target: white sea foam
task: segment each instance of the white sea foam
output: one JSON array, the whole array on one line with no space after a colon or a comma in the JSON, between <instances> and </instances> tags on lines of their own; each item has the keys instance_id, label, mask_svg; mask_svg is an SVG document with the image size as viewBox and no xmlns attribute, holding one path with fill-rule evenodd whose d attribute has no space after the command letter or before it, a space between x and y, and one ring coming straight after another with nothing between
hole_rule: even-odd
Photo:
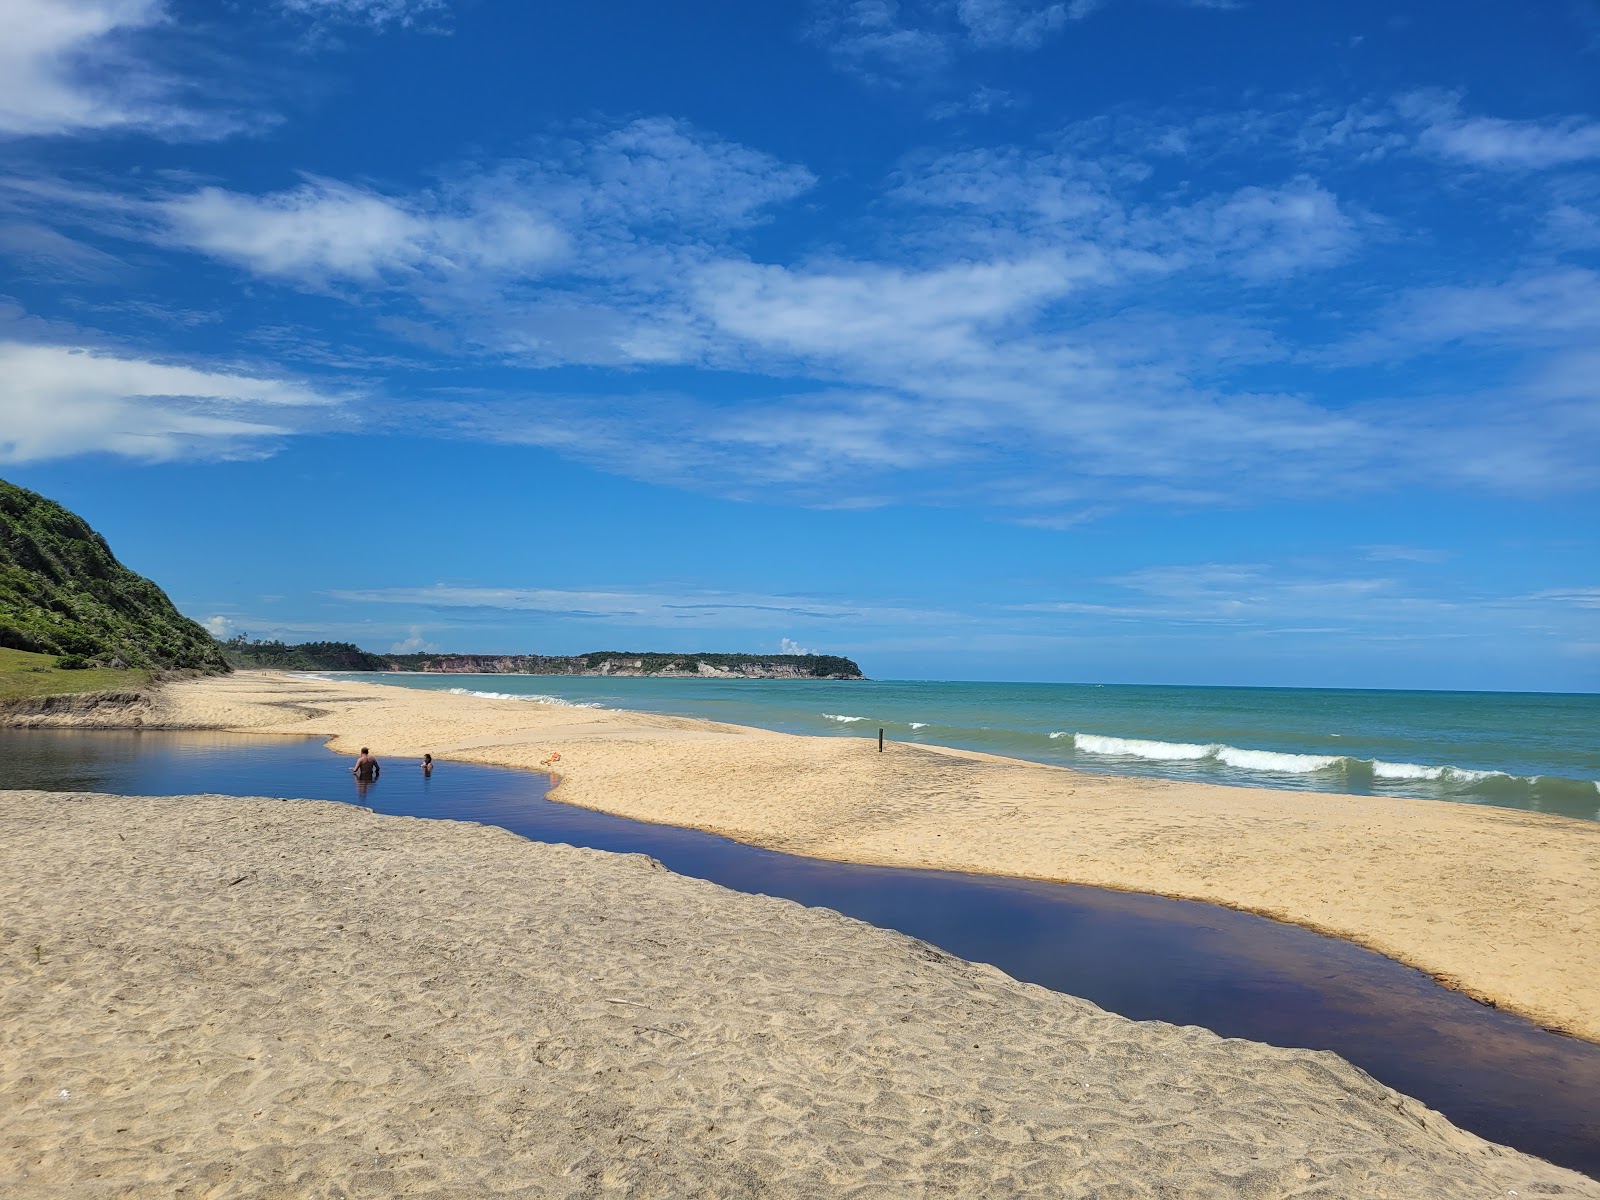
<instances>
[{"instance_id":1,"label":"white sea foam","mask_svg":"<svg viewBox=\"0 0 1600 1200\"><path fill-rule=\"evenodd\" d=\"M1346 756L1305 754L1246 749L1218 743L1206 744L1133 739L1078 733L1054 732L1050 738L1072 737L1076 749L1087 754L1128 757L1159 761L1212 761L1241 770L1280 773L1304 774L1348 766L1366 767L1377 780L1473 783L1492 777L1517 778L1506 773L1458 767L1353 759ZM1600 780L1594 784L1600 792Z\"/></svg>"},{"instance_id":2,"label":"white sea foam","mask_svg":"<svg viewBox=\"0 0 1600 1200\"><path fill-rule=\"evenodd\" d=\"M1164 761L1197 760L1211 756L1218 747L1211 745L1130 739L1079 733L1072 735L1077 749L1092 754L1125 756Z\"/></svg>"},{"instance_id":3,"label":"white sea foam","mask_svg":"<svg viewBox=\"0 0 1600 1200\"><path fill-rule=\"evenodd\" d=\"M909 722L908 724L910 729L919 729L926 728L928 723L922 722Z\"/></svg>"},{"instance_id":4,"label":"white sea foam","mask_svg":"<svg viewBox=\"0 0 1600 1200\"><path fill-rule=\"evenodd\" d=\"M1342 757L1285 753L1242 749L1224 745L1216 749L1216 758L1223 763L1240 769L1283 772L1288 773L1308 773L1329 768L1343 761Z\"/></svg>"},{"instance_id":5,"label":"white sea foam","mask_svg":"<svg viewBox=\"0 0 1600 1200\"><path fill-rule=\"evenodd\" d=\"M1050 739L1054 740L1064 738L1074 738L1075 735L1066 731L1055 731L1048 734Z\"/></svg>"},{"instance_id":6,"label":"white sea foam","mask_svg":"<svg viewBox=\"0 0 1600 1200\"><path fill-rule=\"evenodd\" d=\"M526 701L554 706L590 709L603 709L603 705L597 702L576 702L554 696L539 694L515 694L459 688L444 689L449 694L472 696L482 698Z\"/></svg>"},{"instance_id":7,"label":"white sea foam","mask_svg":"<svg viewBox=\"0 0 1600 1200\"><path fill-rule=\"evenodd\" d=\"M1378 779L1403 780L1415 780L1475 782L1496 775L1504 775L1506 773L1445 766L1429 766L1407 763L1394 763L1375 760L1371 764L1373 776Z\"/></svg>"},{"instance_id":8,"label":"white sea foam","mask_svg":"<svg viewBox=\"0 0 1600 1200\"><path fill-rule=\"evenodd\" d=\"M868 718L861 716L854 716L823 713L822 716L827 719L842 723L853 723L868 720Z\"/></svg>"}]
</instances>

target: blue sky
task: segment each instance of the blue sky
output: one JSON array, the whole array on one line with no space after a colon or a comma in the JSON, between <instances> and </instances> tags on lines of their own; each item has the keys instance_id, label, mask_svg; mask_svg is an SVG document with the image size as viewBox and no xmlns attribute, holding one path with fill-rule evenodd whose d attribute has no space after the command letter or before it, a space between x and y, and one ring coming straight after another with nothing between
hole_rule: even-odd
<instances>
[{"instance_id":1,"label":"blue sky","mask_svg":"<svg viewBox=\"0 0 1600 1200\"><path fill-rule=\"evenodd\" d=\"M851 655L876 677L1577 690L1600 686L1600 5L1229 0L821 0L807 4L496 3L491 0L0 0L0 474L74 507L185 610L220 633L462 651L807 650Z\"/></svg>"}]
</instances>

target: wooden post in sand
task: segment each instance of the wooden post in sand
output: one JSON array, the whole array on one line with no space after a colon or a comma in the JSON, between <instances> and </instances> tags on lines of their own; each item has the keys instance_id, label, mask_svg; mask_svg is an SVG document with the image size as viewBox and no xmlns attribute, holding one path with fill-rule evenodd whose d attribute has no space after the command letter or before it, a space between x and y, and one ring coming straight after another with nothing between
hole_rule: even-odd
<instances>
[{"instance_id":1,"label":"wooden post in sand","mask_svg":"<svg viewBox=\"0 0 1600 1200\"><path fill-rule=\"evenodd\" d=\"M878 737L879 743L879 752L882 753L884 746L884 732L883 728L880 728Z\"/></svg>"}]
</instances>

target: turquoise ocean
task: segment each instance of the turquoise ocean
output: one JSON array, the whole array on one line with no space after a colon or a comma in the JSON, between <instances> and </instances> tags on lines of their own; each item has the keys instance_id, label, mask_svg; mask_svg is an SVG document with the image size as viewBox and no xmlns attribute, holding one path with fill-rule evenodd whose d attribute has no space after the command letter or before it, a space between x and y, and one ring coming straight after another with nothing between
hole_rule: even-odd
<instances>
[{"instance_id":1,"label":"turquoise ocean","mask_svg":"<svg viewBox=\"0 0 1600 1200\"><path fill-rule=\"evenodd\" d=\"M374 673L348 673L326 677L547 703L675 714L803 734L876 739L879 728L893 741L958 747L1089 771L1269 788L1400 796L1512 807L1600 821L1600 695L916 681L792 681Z\"/></svg>"}]
</instances>

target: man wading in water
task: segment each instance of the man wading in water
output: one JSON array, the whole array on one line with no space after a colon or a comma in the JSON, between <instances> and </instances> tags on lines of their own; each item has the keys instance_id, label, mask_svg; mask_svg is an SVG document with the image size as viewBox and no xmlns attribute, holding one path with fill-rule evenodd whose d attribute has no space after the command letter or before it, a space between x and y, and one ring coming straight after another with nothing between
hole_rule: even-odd
<instances>
[{"instance_id":1,"label":"man wading in water","mask_svg":"<svg viewBox=\"0 0 1600 1200\"><path fill-rule=\"evenodd\" d=\"M368 748L363 747L360 752L360 756L352 769L353 774L359 783L369 783L374 781L379 777L380 769L378 761L372 757Z\"/></svg>"}]
</instances>

